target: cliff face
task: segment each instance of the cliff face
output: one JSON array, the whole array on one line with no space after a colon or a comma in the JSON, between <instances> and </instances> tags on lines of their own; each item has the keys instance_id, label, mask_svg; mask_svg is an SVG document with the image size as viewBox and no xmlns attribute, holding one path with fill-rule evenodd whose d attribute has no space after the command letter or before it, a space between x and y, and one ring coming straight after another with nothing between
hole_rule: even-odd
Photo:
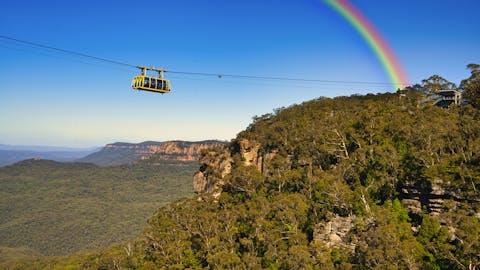
<instances>
[{"instance_id":1,"label":"cliff face","mask_svg":"<svg viewBox=\"0 0 480 270\"><path fill-rule=\"evenodd\" d=\"M109 152L110 151L118 151L116 152L123 151L127 151L134 155L139 157L140 160L140 158L145 156L150 155L160 150L163 143L157 142L146 142L137 144L125 143L119 143L107 144L101 151Z\"/></svg>"},{"instance_id":2,"label":"cliff face","mask_svg":"<svg viewBox=\"0 0 480 270\"><path fill-rule=\"evenodd\" d=\"M458 187L453 187L449 181L445 181L440 178L436 178L434 181L422 184L418 182L413 182L405 183L399 186L399 195L402 200L403 204L413 216L427 213L432 216L438 217L443 213L453 212L461 208L463 204L480 203L480 198L477 196L471 196ZM479 213L476 214L480 216Z\"/></svg>"},{"instance_id":3,"label":"cliff face","mask_svg":"<svg viewBox=\"0 0 480 270\"><path fill-rule=\"evenodd\" d=\"M224 144L224 142L212 140L209 141L190 142L184 141L150 142L143 142L138 144L124 143L118 143L108 144L100 151L92 154L81 159L78 161L85 162L90 162L102 166L118 165L125 164L141 160L151 164L158 160L194 161L198 160L199 155L202 150Z\"/></svg>"},{"instance_id":4,"label":"cliff face","mask_svg":"<svg viewBox=\"0 0 480 270\"><path fill-rule=\"evenodd\" d=\"M201 150L207 149L213 147L224 145L225 143L218 141L205 141L197 142L175 141L168 141L158 145L147 146L147 151L138 153L142 155L141 158L143 160L150 160L154 159L165 160L190 161L198 161Z\"/></svg>"},{"instance_id":5,"label":"cliff face","mask_svg":"<svg viewBox=\"0 0 480 270\"><path fill-rule=\"evenodd\" d=\"M233 161L229 148L225 145L223 146L209 149L209 151L204 153L199 160L201 166L198 172L194 175L193 182L194 192L198 194L200 198L205 195L210 195L217 199L220 195L223 186L225 183L223 178L231 172Z\"/></svg>"},{"instance_id":6,"label":"cliff face","mask_svg":"<svg viewBox=\"0 0 480 270\"><path fill-rule=\"evenodd\" d=\"M232 142L231 145L224 145L220 147L212 148L198 159L201 165L199 170L194 176L193 181L194 191L198 194L200 198L210 195L212 195L215 200L221 195L222 188L225 183L224 178L229 175L234 165L234 156L239 156L243 166L254 167L265 176L269 175L266 166L267 162L273 159L277 153L276 151L268 152L260 152L261 144L257 142L244 139L236 141Z\"/></svg>"}]
</instances>

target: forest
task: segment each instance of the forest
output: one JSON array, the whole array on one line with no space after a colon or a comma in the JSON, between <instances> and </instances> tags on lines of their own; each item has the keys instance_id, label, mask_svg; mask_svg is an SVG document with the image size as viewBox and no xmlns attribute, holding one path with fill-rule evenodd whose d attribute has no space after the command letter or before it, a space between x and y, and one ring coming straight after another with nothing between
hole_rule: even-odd
<instances>
[{"instance_id":1,"label":"forest","mask_svg":"<svg viewBox=\"0 0 480 270\"><path fill-rule=\"evenodd\" d=\"M30 257L7 263L7 269L287 269L480 269L480 109L479 65L469 65L472 75L458 87L438 76L433 76L419 84L393 93L354 95L349 97L321 98L283 108L275 109L273 113L254 117L253 122L227 145L203 151L194 183L197 197L180 200L159 208L150 218L142 233L136 239L102 250L60 257ZM427 101L428 95L446 87L462 90L469 104L441 109Z\"/></svg>"},{"instance_id":2,"label":"forest","mask_svg":"<svg viewBox=\"0 0 480 270\"><path fill-rule=\"evenodd\" d=\"M191 176L198 166L196 162L187 162L165 161L154 166L142 163L121 166L101 167L86 163L64 163L47 160L30 159L8 166L0 168L0 243L1 257L7 253L1 247L11 247L7 251L19 253L12 248L24 249L23 253L31 253L41 255L66 255L82 250L104 248L116 243L121 243L135 237L141 230L150 214L164 204L185 197L192 197Z\"/></svg>"}]
</instances>

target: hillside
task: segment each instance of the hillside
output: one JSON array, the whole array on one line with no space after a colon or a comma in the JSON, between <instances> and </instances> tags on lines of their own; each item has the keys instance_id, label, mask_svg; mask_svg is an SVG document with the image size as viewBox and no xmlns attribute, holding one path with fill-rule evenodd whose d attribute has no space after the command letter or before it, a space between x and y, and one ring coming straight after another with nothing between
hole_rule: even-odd
<instances>
[{"instance_id":1,"label":"hillside","mask_svg":"<svg viewBox=\"0 0 480 270\"><path fill-rule=\"evenodd\" d=\"M190 161L197 161L201 150L214 146L224 144L224 142L212 140L208 140L206 141L193 142L181 141L174 141L158 142L148 141L136 144L119 142L111 144L108 144L98 152L93 153L78 160L80 162L94 163L100 166L110 166L128 164L140 160L152 158L152 160L167 160Z\"/></svg>"},{"instance_id":2,"label":"hillside","mask_svg":"<svg viewBox=\"0 0 480 270\"><path fill-rule=\"evenodd\" d=\"M100 252L53 259L47 263L61 268L102 269L185 269L475 269L480 268L480 111L470 106L442 109L422 102L425 96L413 90L405 95L387 94L317 99L277 110L272 114L255 117L252 124L227 145L202 152L200 168L195 175L193 183L197 198L186 199L161 208L150 218L141 238ZM16 265L19 270L31 264L28 260ZM46 261L36 260L37 268L47 267Z\"/></svg>"},{"instance_id":3,"label":"hillside","mask_svg":"<svg viewBox=\"0 0 480 270\"><path fill-rule=\"evenodd\" d=\"M102 168L92 164L82 163L62 163L46 160L32 160L23 161L12 165L0 168L0 245L12 248L27 247L45 255L63 255L81 250L86 250L107 247L114 243L120 243L134 238L141 232L146 220L158 207L183 197L190 197L194 194L191 185L191 176L198 166L196 162L179 162L173 161L158 163L154 166L141 163L133 165ZM0 259L6 252L0 253Z\"/></svg>"}]
</instances>

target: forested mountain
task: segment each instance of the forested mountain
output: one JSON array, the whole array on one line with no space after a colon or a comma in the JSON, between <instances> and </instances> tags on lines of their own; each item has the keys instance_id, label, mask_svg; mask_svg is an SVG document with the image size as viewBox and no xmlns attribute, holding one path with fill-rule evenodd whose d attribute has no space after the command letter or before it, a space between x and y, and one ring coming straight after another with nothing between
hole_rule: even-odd
<instances>
[{"instance_id":1,"label":"forested mountain","mask_svg":"<svg viewBox=\"0 0 480 270\"><path fill-rule=\"evenodd\" d=\"M330 98L321 98L286 108L276 109L275 113L256 117L251 125L227 145L202 152L200 169L194 176L194 188L199 197L176 202L161 208L150 218L142 236L137 240L100 252L47 260L28 260L14 266L18 268L34 265L38 268L52 266L85 269L318 269L478 269L480 265L480 111L471 106L443 109L421 102L426 96L416 91L402 93Z\"/></svg>"},{"instance_id":2,"label":"forested mountain","mask_svg":"<svg viewBox=\"0 0 480 270\"><path fill-rule=\"evenodd\" d=\"M140 163L129 165L103 168L89 163L63 163L46 160L30 159L0 169L0 262L7 253L18 254L20 248L29 248L30 250L20 252L48 255L63 255L83 250L103 248L135 238L141 231L147 219L158 207L181 198L194 196L191 184L191 176L198 167L198 162L188 162L166 161L155 165Z\"/></svg>"}]
</instances>

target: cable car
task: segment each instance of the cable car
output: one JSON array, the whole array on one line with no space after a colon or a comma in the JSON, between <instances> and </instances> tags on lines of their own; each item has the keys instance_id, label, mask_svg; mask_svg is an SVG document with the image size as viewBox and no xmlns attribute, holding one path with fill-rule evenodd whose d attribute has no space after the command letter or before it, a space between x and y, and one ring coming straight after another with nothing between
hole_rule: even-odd
<instances>
[{"instance_id":1,"label":"cable car","mask_svg":"<svg viewBox=\"0 0 480 270\"><path fill-rule=\"evenodd\" d=\"M152 67L137 66L137 68L141 69L141 76L135 76L132 81L132 86L131 84L132 89L139 90L149 91L161 93L166 93L170 92L170 81L165 79L164 78L164 74L165 70L161 69L157 69ZM147 76L147 70L155 71L158 72L158 77L151 76Z\"/></svg>"}]
</instances>

